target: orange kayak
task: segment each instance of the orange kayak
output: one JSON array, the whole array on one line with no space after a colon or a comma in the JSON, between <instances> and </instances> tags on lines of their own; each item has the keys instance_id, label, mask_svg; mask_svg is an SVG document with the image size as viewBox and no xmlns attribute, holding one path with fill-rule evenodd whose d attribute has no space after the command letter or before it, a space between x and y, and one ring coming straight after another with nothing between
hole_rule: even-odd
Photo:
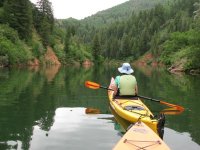
<instances>
[{"instance_id":1,"label":"orange kayak","mask_svg":"<svg viewBox=\"0 0 200 150\"><path fill-rule=\"evenodd\" d=\"M143 122L139 121L140 122L136 122L123 136L113 149L114 150L170 150L170 149L158 135L151 129L146 125Z\"/></svg>"}]
</instances>

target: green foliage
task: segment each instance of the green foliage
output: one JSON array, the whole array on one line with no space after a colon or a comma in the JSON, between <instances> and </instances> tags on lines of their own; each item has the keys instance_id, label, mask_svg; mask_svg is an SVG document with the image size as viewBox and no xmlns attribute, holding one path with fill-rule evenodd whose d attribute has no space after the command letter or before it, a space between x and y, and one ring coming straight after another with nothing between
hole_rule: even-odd
<instances>
[{"instance_id":1,"label":"green foliage","mask_svg":"<svg viewBox=\"0 0 200 150\"><path fill-rule=\"evenodd\" d=\"M44 55L46 51L43 46L42 43L35 41L34 41L30 44L32 44L32 52L35 57L39 58L39 57Z\"/></svg>"},{"instance_id":2,"label":"green foliage","mask_svg":"<svg viewBox=\"0 0 200 150\"><path fill-rule=\"evenodd\" d=\"M98 35L96 34L94 37L92 45L92 53L94 60L94 62L98 63L99 61L100 63L100 59L101 49Z\"/></svg>"},{"instance_id":3,"label":"green foliage","mask_svg":"<svg viewBox=\"0 0 200 150\"><path fill-rule=\"evenodd\" d=\"M132 13L134 12L139 13L140 11L147 10L151 9L155 7L155 5L160 4L167 5L173 0L153 0L149 1L143 0L130 0L122 4L111 8L104 11L101 11L96 14L86 18L83 20L82 21L83 24L87 24L90 26L100 27L114 23L118 21L122 21L127 20L127 18L131 17Z\"/></svg>"},{"instance_id":4,"label":"green foliage","mask_svg":"<svg viewBox=\"0 0 200 150\"><path fill-rule=\"evenodd\" d=\"M184 69L187 70L200 67L200 62L199 58L200 54L200 42L199 44L200 38L200 31L194 30L190 29L192 30L190 30L186 32L176 32L171 34L170 39L166 41L163 45L163 51L161 54L160 60L166 64L169 65L171 65L175 63L184 59L188 61L184 63Z\"/></svg>"},{"instance_id":5,"label":"green foliage","mask_svg":"<svg viewBox=\"0 0 200 150\"><path fill-rule=\"evenodd\" d=\"M1 26L0 24L0 37L4 37L9 40L13 43L16 43L20 40L18 35L17 31L12 28L11 28L7 25L2 24Z\"/></svg>"},{"instance_id":6,"label":"green foliage","mask_svg":"<svg viewBox=\"0 0 200 150\"><path fill-rule=\"evenodd\" d=\"M0 7L2 7L4 3L5 0L0 0Z\"/></svg>"},{"instance_id":7,"label":"green foliage","mask_svg":"<svg viewBox=\"0 0 200 150\"><path fill-rule=\"evenodd\" d=\"M106 28L98 29L99 30L94 33L97 33L100 38L101 47L101 53L105 57L111 58L114 59L116 58L121 59L126 59L126 57L131 57L128 59L133 59L137 58L145 53L149 50L150 50L151 42L150 42L153 38L155 33L161 30L162 25L164 24L167 19L167 13L165 9L162 5L158 5L154 8L149 10L142 11L137 14L133 13L131 17L131 18L126 21L122 22L117 22L112 24Z\"/></svg>"},{"instance_id":8,"label":"green foliage","mask_svg":"<svg viewBox=\"0 0 200 150\"><path fill-rule=\"evenodd\" d=\"M64 50L66 54L69 54L70 49L69 45L70 47L70 40L71 36L75 35L75 30L74 26L71 26L67 27L66 31L65 35L66 33L65 37L64 46Z\"/></svg>"},{"instance_id":9,"label":"green foliage","mask_svg":"<svg viewBox=\"0 0 200 150\"><path fill-rule=\"evenodd\" d=\"M188 55L187 56L188 60L186 64L185 65L185 69L187 70L200 68L200 58L199 60L200 52L200 47L199 46L197 47L190 47L190 49L188 51Z\"/></svg>"},{"instance_id":10,"label":"green foliage","mask_svg":"<svg viewBox=\"0 0 200 150\"><path fill-rule=\"evenodd\" d=\"M8 56L9 64L9 65L20 64L24 64L24 63L26 64L28 60L30 60L32 57L30 51L28 51L25 47L24 49L24 44L20 42L18 42L15 44L14 44L9 40L5 38L1 38L0 43L0 55L6 56L6 55Z\"/></svg>"},{"instance_id":11,"label":"green foliage","mask_svg":"<svg viewBox=\"0 0 200 150\"><path fill-rule=\"evenodd\" d=\"M64 44L64 50L67 55L69 52L69 48L70 40L70 36L69 32L66 32L66 34Z\"/></svg>"},{"instance_id":12,"label":"green foliage","mask_svg":"<svg viewBox=\"0 0 200 150\"><path fill-rule=\"evenodd\" d=\"M194 4L195 8L194 15L195 13L194 19L199 19L200 17L200 1L195 3Z\"/></svg>"},{"instance_id":13,"label":"green foliage","mask_svg":"<svg viewBox=\"0 0 200 150\"><path fill-rule=\"evenodd\" d=\"M36 29L42 38L43 43L45 46L50 45L54 45L54 41L53 41L51 36L52 36L53 29L54 25L54 18L53 14L52 5L48 0L41 0L37 2L37 7L34 7L33 5L33 15L34 25Z\"/></svg>"},{"instance_id":14,"label":"green foliage","mask_svg":"<svg viewBox=\"0 0 200 150\"><path fill-rule=\"evenodd\" d=\"M91 50L90 47L84 44L80 41L76 35L75 36L71 36L68 49L68 51L66 54L65 48L64 50L62 44L58 45L58 44L54 46L54 51L58 57L60 62L61 61L64 64L73 63L71 62L76 61L81 63L85 60L87 59L92 60Z\"/></svg>"},{"instance_id":15,"label":"green foliage","mask_svg":"<svg viewBox=\"0 0 200 150\"><path fill-rule=\"evenodd\" d=\"M62 64L66 64L66 60L67 61L65 52L63 50L62 46L57 44L57 46L56 44L53 48L55 53L59 60Z\"/></svg>"},{"instance_id":16,"label":"green foliage","mask_svg":"<svg viewBox=\"0 0 200 150\"><path fill-rule=\"evenodd\" d=\"M32 28L32 13L30 3L28 0L21 0L17 1L13 0L7 0L7 2L6 0L3 6L4 10L3 12L4 22L4 23L8 23L10 27L11 27L17 30L19 35L20 39L23 39L27 41L31 39L32 35L31 36L32 31L31 26Z\"/></svg>"},{"instance_id":17,"label":"green foliage","mask_svg":"<svg viewBox=\"0 0 200 150\"><path fill-rule=\"evenodd\" d=\"M151 40L150 44L150 48L151 52L155 57L159 57L160 54L162 49L161 46L169 37L169 33L168 33L167 29L165 29L161 31L156 34L155 33Z\"/></svg>"},{"instance_id":18,"label":"green foliage","mask_svg":"<svg viewBox=\"0 0 200 150\"><path fill-rule=\"evenodd\" d=\"M0 24L0 35L1 43L0 48L1 46L0 52L1 60L5 65L9 62L9 65L20 64L26 64L28 60L33 59L33 57L40 58L45 54L45 50L43 46L40 41L42 41L45 46L49 45L50 46L54 46L56 42L56 34L52 36L54 23L53 13L51 7L51 3L47 0L42 0L38 2L38 8L28 0L21 0L17 1L11 0L6 0L5 2L1 0L0 7L0 23L9 24L7 25ZM35 27L37 31L41 37L36 36L35 29ZM32 40L32 34L35 37ZM26 46L29 45L30 47ZM33 28L33 32L32 29Z\"/></svg>"},{"instance_id":19,"label":"green foliage","mask_svg":"<svg viewBox=\"0 0 200 150\"><path fill-rule=\"evenodd\" d=\"M186 61L185 63L184 61L184 66L183 66L185 70L188 70L200 68L200 59L196 56L200 56L200 48L198 47L193 46L189 46L187 47L186 47L180 51L174 54L174 56L172 58L172 62L175 63L180 62L180 61L185 59Z\"/></svg>"},{"instance_id":20,"label":"green foliage","mask_svg":"<svg viewBox=\"0 0 200 150\"><path fill-rule=\"evenodd\" d=\"M0 7L0 23L3 23L4 21L3 17L4 18L3 16L4 12L3 13L3 8Z\"/></svg>"},{"instance_id":21,"label":"green foliage","mask_svg":"<svg viewBox=\"0 0 200 150\"><path fill-rule=\"evenodd\" d=\"M9 63L9 65L19 64L28 63L26 62L32 58L32 54L29 50L27 46L22 42L20 41L18 36L15 30L12 29L5 25L0 25L0 55L3 59L6 66L7 64L7 59Z\"/></svg>"},{"instance_id":22,"label":"green foliage","mask_svg":"<svg viewBox=\"0 0 200 150\"><path fill-rule=\"evenodd\" d=\"M3 56L0 55L0 67L3 66L8 66L9 64L8 56L7 55Z\"/></svg>"},{"instance_id":23,"label":"green foliage","mask_svg":"<svg viewBox=\"0 0 200 150\"><path fill-rule=\"evenodd\" d=\"M76 61L83 62L86 58L97 62L101 62L105 59L118 59L131 61L138 58L150 50L155 57L161 57L158 59L168 65L172 65L178 61L187 60L184 67L186 69L198 67L199 43L200 40L199 35L200 28L199 9L199 0L179 0L175 1L169 0L153 0L149 1L143 0L131 0L120 5L79 21L72 18L65 20L56 20L55 25L51 2L48 0L39 0L36 5L32 4L27 0L22 0L16 1L12 0L0 1L0 23L7 23L11 28L2 24L0 30L1 46L0 54L1 58L1 62L12 64L26 62L34 57L40 58L45 54L45 50L44 46L49 46L53 47L56 54L62 63L67 63L71 61ZM38 35L34 36L37 31ZM31 48L27 47L27 43ZM26 44L21 41L24 40Z\"/></svg>"},{"instance_id":24,"label":"green foliage","mask_svg":"<svg viewBox=\"0 0 200 150\"><path fill-rule=\"evenodd\" d=\"M70 50L68 56L67 54L67 58L71 59L71 58L77 61L82 62L87 59L91 59L90 60L92 59L92 55L89 47L85 45L80 43L76 36L75 36L73 37L72 38L72 42L70 44Z\"/></svg>"},{"instance_id":25,"label":"green foliage","mask_svg":"<svg viewBox=\"0 0 200 150\"><path fill-rule=\"evenodd\" d=\"M99 55L101 55L106 58L123 59L127 57L136 58L143 54L150 49L150 42L151 38L154 34L162 25L165 21L167 19L165 10L163 6L159 5L155 8L154 8L156 4L162 4L168 6L171 2L171 0L154 0L150 1L140 0L141 1L136 0L132 0L125 3L107 10L98 13L92 16L79 21L75 20L71 18L67 20L57 20L57 26L62 28L66 27L67 28L72 25L76 27L76 34L85 42L83 43L90 44L92 48L94 45L94 37L96 33L99 38L100 51Z\"/></svg>"}]
</instances>

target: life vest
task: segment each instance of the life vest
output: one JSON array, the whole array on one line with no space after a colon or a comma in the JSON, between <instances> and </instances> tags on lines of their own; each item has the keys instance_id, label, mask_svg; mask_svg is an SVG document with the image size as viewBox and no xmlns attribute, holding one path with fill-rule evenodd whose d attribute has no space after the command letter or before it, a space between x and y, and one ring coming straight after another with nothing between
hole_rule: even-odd
<instances>
[{"instance_id":1,"label":"life vest","mask_svg":"<svg viewBox=\"0 0 200 150\"><path fill-rule=\"evenodd\" d=\"M120 96L125 95L135 95L135 89L137 84L136 79L133 75L122 75L120 78L119 90L119 94Z\"/></svg>"}]
</instances>

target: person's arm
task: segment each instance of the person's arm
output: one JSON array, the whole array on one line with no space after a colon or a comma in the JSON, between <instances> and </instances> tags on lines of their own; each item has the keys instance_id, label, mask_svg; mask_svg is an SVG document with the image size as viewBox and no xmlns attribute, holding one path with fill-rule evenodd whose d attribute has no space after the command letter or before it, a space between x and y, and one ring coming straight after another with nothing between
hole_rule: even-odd
<instances>
[{"instance_id":1,"label":"person's arm","mask_svg":"<svg viewBox=\"0 0 200 150\"><path fill-rule=\"evenodd\" d=\"M118 76L115 78L115 82L114 95L118 94L117 93L119 84L120 76Z\"/></svg>"}]
</instances>

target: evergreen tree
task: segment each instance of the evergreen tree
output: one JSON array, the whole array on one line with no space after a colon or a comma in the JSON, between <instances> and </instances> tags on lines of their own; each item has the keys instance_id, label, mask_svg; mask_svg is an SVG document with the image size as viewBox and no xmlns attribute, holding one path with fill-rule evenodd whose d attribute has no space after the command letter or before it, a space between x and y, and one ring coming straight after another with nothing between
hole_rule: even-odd
<instances>
[{"instance_id":1,"label":"evergreen tree","mask_svg":"<svg viewBox=\"0 0 200 150\"><path fill-rule=\"evenodd\" d=\"M101 46L100 48L99 38L97 34L95 34L93 41L92 48L94 61L95 63L99 63L100 59L100 50Z\"/></svg>"},{"instance_id":2,"label":"evergreen tree","mask_svg":"<svg viewBox=\"0 0 200 150\"><path fill-rule=\"evenodd\" d=\"M21 39L25 39L27 41L31 38L32 28L32 13L29 0L16 0L18 1L12 0L6 0L4 4L4 22L9 24L9 26L17 30Z\"/></svg>"},{"instance_id":3,"label":"evergreen tree","mask_svg":"<svg viewBox=\"0 0 200 150\"><path fill-rule=\"evenodd\" d=\"M37 6L38 12L36 9L34 12L35 26L37 30L41 36L43 41L43 44L46 46L53 43L50 43L50 37L52 33L54 25L54 19L52 7L52 3L47 0L40 0L37 2Z\"/></svg>"},{"instance_id":4,"label":"evergreen tree","mask_svg":"<svg viewBox=\"0 0 200 150\"><path fill-rule=\"evenodd\" d=\"M130 39L130 37L126 34L124 34L121 41L121 47L122 57L127 57L131 55Z\"/></svg>"},{"instance_id":5,"label":"evergreen tree","mask_svg":"<svg viewBox=\"0 0 200 150\"><path fill-rule=\"evenodd\" d=\"M2 7L4 3L5 0L0 0L0 7Z\"/></svg>"},{"instance_id":6,"label":"evergreen tree","mask_svg":"<svg viewBox=\"0 0 200 150\"><path fill-rule=\"evenodd\" d=\"M200 0L198 3L197 1L194 5L196 9L194 12L195 16L194 15L194 19L199 19L200 17Z\"/></svg>"},{"instance_id":7,"label":"evergreen tree","mask_svg":"<svg viewBox=\"0 0 200 150\"><path fill-rule=\"evenodd\" d=\"M67 55L69 52L70 38L70 32L71 31L67 30L66 33L64 45L64 50Z\"/></svg>"},{"instance_id":8,"label":"evergreen tree","mask_svg":"<svg viewBox=\"0 0 200 150\"><path fill-rule=\"evenodd\" d=\"M41 13L42 17L43 20L44 18L46 22L47 21L50 27L50 31L52 32L53 31L54 21L53 11L52 7L52 3L50 2L48 1L50 0L39 0L37 3L38 9Z\"/></svg>"},{"instance_id":9,"label":"evergreen tree","mask_svg":"<svg viewBox=\"0 0 200 150\"><path fill-rule=\"evenodd\" d=\"M0 24L3 23L4 23L4 20L3 17L4 19L3 14L3 10L2 5L3 7L3 1L0 0Z\"/></svg>"}]
</instances>

